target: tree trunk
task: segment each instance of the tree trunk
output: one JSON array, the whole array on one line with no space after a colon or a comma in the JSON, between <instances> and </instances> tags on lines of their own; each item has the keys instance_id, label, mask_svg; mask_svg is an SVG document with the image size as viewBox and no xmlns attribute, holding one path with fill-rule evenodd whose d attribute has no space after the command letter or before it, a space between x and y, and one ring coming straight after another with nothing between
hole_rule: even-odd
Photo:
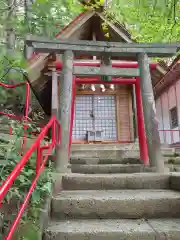
<instances>
[{"instance_id":1,"label":"tree trunk","mask_svg":"<svg viewBox=\"0 0 180 240\"><path fill-rule=\"evenodd\" d=\"M32 1L28 0L24 0L24 24L26 27L25 31L27 31L24 33L28 34L26 33L31 33L30 22L31 24L31 15L30 8L32 4ZM32 49L29 47L27 47L25 41L24 44L24 56L27 60L31 55L32 53Z\"/></svg>"},{"instance_id":2,"label":"tree trunk","mask_svg":"<svg viewBox=\"0 0 180 240\"><path fill-rule=\"evenodd\" d=\"M9 6L7 10L6 27L6 39L7 53L6 66L6 70L7 72L10 67L10 65L13 65L10 63L12 60L13 55L14 57L15 51L15 27L14 22L15 18L16 4L16 0L14 2L11 0L7 0L7 5ZM13 80L14 70L11 68L8 73L7 75L7 79L9 83L13 83Z\"/></svg>"}]
</instances>

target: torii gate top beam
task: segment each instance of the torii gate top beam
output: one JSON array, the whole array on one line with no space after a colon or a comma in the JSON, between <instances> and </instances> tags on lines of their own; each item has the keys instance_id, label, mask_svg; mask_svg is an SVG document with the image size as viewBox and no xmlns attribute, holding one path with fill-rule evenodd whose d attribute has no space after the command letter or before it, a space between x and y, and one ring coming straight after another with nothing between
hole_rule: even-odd
<instances>
[{"instance_id":1,"label":"torii gate top beam","mask_svg":"<svg viewBox=\"0 0 180 240\"><path fill-rule=\"evenodd\" d=\"M154 43L150 44L138 43L123 43L113 42L85 41L81 40L77 41L67 40L50 40L46 38L40 37L36 37L29 35L26 39L26 45L33 47L35 52L46 53L51 53L53 52L58 53L62 53L67 50L73 51L75 55L79 55L86 54L92 56L96 56L104 54L108 56L116 56L120 57L121 56L137 57L138 54L142 53L146 53L150 57L170 57L176 54L177 51L180 50L180 43L169 44L167 43Z\"/></svg>"}]
</instances>

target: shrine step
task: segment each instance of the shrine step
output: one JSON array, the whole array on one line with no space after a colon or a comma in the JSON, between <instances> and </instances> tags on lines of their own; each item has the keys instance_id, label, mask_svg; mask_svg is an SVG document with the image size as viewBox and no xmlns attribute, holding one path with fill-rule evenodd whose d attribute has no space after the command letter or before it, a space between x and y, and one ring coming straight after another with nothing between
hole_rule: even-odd
<instances>
[{"instance_id":1,"label":"shrine step","mask_svg":"<svg viewBox=\"0 0 180 240\"><path fill-rule=\"evenodd\" d=\"M131 157L117 158L112 158L108 157L100 158L93 157L95 158L79 158L73 157L70 159L70 163L73 164L143 164L143 162L137 157L132 158L134 157L129 158Z\"/></svg>"},{"instance_id":2,"label":"shrine step","mask_svg":"<svg viewBox=\"0 0 180 240\"><path fill-rule=\"evenodd\" d=\"M59 219L72 219L77 218L92 219L117 219L122 218L127 219L150 218L157 218L180 217L180 192L169 190L142 189L140 190L86 190L64 191L57 195L52 198L51 210L52 218Z\"/></svg>"},{"instance_id":3,"label":"shrine step","mask_svg":"<svg viewBox=\"0 0 180 240\"><path fill-rule=\"evenodd\" d=\"M82 173L86 174L105 173L130 173L147 172L155 172L155 168L153 167L146 166L142 164L94 164L90 165L82 164L73 164L70 166L71 168L72 173Z\"/></svg>"},{"instance_id":4,"label":"shrine step","mask_svg":"<svg viewBox=\"0 0 180 240\"><path fill-rule=\"evenodd\" d=\"M49 226L44 235L44 240L97 240L161 240L165 239L178 240L180 239L180 219L156 219L146 220L142 219L136 220L102 220L68 220L57 222L51 222Z\"/></svg>"},{"instance_id":5,"label":"shrine step","mask_svg":"<svg viewBox=\"0 0 180 240\"><path fill-rule=\"evenodd\" d=\"M71 157L74 158L91 158L108 159L106 158L113 159L120 159L125 157L128 158L128 157L131 158L131 157L134 158L134 157L139 158L139 150L125 149L117 150L119 149L108 149L108 145L107 147L106 145L104 149L96 149L96 148L92 150L93 149L76 150L72 150L71 153Z\"/></svg>"},{"instance_id":6,"label":"shrine step","mask_svg":"<svg viewBox=\"0 0 180 240\"><path fill-rule=\"evenodd\" d=\"M104 189L108 190L117 189L169 189L170 187L170 178L168 174L144 173L136 173L132 174L87 174L89 175L83 174L68 174L63 176L62 181L63 189L70 190L100 190ZM58 178L58 173L56 178L57 180ZM60 182L59 184L59 190L60 188Z\"/></svg>"}]
</instances>

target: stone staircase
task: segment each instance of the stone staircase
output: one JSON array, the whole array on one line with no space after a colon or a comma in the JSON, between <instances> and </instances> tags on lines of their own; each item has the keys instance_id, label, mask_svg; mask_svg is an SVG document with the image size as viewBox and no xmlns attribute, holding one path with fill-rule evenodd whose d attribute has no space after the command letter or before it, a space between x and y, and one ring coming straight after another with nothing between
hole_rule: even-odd
<instances>
[{"instance_id":1,"label":"stone staircase","mask_svg":"<svg viewBox=\"0 0 180 240\"><path fill-rule=\"evenodd\" d=\"M81 153L72 154L70 165L72 173L55 174L55 189L51 201L49 219L48 223L44 225L44 229L43 240L134 240L180 240L180 175L167 173L164 174L154 173L152 168L143 166L136 157L133 161L132 157L125 155L121 151L121 158L107 156L97 156L96 152L92 148L90 157L84 149ZM103 155L104 151L100 152Z\"/></svg>"}]
</instances>

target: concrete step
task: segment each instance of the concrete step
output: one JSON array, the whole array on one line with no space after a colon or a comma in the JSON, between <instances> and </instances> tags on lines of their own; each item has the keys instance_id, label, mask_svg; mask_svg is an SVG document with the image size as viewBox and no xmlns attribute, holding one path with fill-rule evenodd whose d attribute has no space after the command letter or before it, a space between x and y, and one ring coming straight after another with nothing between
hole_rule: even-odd
<instances>
[{"instance_id":1,"label":"concrete step","mask_svg":"<svg viewBox=\"0 0 180 240\"><path fill-rule=\"evenodd\" d=\"M107 145L105 149L97 149L91 150L93 149L85 150L81 150L71 151L71 157L78 158L92 158L107 159L117 159L128 158L134 157L139 158L139 150L135 150L123 149L119 150L113 149L108 149L108 147Z\"/></svg>"},{"instance_id":2,"label":"concrete step","mask_svg":"<svg viewBox=\"0 0 180 240\"><path fill-rule=\"evenodd\" d=\"M176 152L175 148L169 148L171 147L166 148L165 147L161 148L161 149L163 156L168 157L174 156Z\"/></svg>"},{"instance_id":3,"label":"concrete step","mask_svg":"<svg viewBox=\"0 0 180 240\"><path fill-rule=\"evenodd\" d=\"M180 166L174 166L174 170L173 168L174 172L180 172Z\"/></svg>"},{"instance_id":4,"label":"concrete step","mask_svg":"<svg viewBox=\"0 0 180 240\"><path fill-rule=\"evenodd\" d=\"M80 173L89 174L102 173L129 173L146 172L155 172L155 168L154 168L140 164L95 164L91 165L79 164L73 164L72 163L71 168L72 173Z\"/></svg>"},{"instance_id":5,"label":"concrete step","mask_svg":"<svg viewBox=\"0 0 180 240\"><path fill-rule=\"evenodd\" d=\"M164 157L164 161L167 165L167 163L170 164L175 164L180 165L180 157L178 156L174 157Z\"/></svg>"},{"instance_id":6,"label":"concrete step","mask_svg":"<svg viewBox=\"0 0 180 240\"><path fill-rule=\"evenodd\" d=\"M90 151L99 150L129 150L127 149L132 150L138 150L139 146L139 144L135 142L134 143L130 143L126 144L128 143L123 144L121 143L122 144L117 143L99 144L72 144L71 149L73 151L87 151L92 150Z\"/></svg>"},{"instance_id":7,"label":"concrete step","mask_svg":"<svg viewBox=\"0 0 180 240\"><path fill-rule=\"evenodd\" d=\"M62 181L63 189L68 190L101 190L105 189L109 190L118 189L169 189L170 187L170 177L168 174L150 173L149 174L145 173L135 173L133 174L87 174L89 175L83 174L68 174L64 176L63 175ZM56 176L56 179L58 179L58 176Z\"/></svg>"},{"instance_id":8,"label":"concrete step","mask_svg":"<svg viewBox=\"0 0 180 240\"><path fill-rule=\"evenodd\" d=\"M145 220L141 219L137 220L122 220L116 220L68 220L57 222L51 222L44 235L44 240L88 240L167 240L165 239L174 240L180 240L180 219L161 219Z\"/></svg>"},{"instance_id":9,"label":"concrete step","mask_svg":"<svg viewBox=\"0 0 180 240\"><path fill-rule=\"evenodd\" d=\"M133 157L135 158L131 157L130 159L130 157L126 158L110 158L106 157L102 158L95 158L97 157L93 158L92 157L90 158L79 158L73 157L70 159L70 163L73 164L143 164L143 163L139 158Z\"/></svg>"},{"instance_id":10,"label":"concrete step","mask_svg":"<svg viewBox=\"0 0 180 240\"><path fill-rule=\"evenodd\" d=\"M98 152L102 155L108 154L108 156L114 155L114 154L121 157L125 152L129 154L133 153L133 155L136 154L136 156L139 156L139 144L137 143L132 143L130 144L72 144L71 148L71 152L72 156L79 156L86 157L87 155L90 157L91 157L93 153L94 158L96 156L98 156ZM174 156L175 154L180 156L180 149L175 148L173 147L161 146L161 150L163 155L166 156ZM116 153L116 154L114 153L115 151Z\"/></svg>"},{"instance_id":11,"label":"concrete step","mask_svg":"<svg viewBox=\"0 0 180 240\"><path fill-rule=\"evenodd\" d=\"M115 219L122 218L127 219L150 218L155 218L180 217L180 193L175 191L169 190L145 190L97 190L99 191L91 190L63 191L58 195L54 196L52 199L52 218L64 219L69 218L83 218L108 219L112 218Z\"/></svg>"}]
</instances>

